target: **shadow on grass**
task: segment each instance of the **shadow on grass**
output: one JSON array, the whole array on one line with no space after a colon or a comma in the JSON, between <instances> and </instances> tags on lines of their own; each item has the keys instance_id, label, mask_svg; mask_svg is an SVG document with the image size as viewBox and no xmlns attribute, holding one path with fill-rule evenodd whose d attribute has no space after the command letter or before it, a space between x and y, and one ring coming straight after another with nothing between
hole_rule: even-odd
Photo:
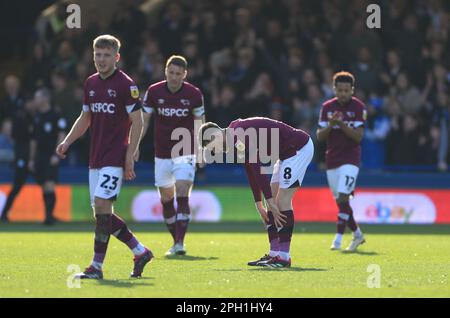
<instances>
[{"instance_id":1,"label":"shadow on grass","mask_svg":"<svg viewBox=\"0 0 450 318\"><path fill-rule=\"evenodd\" d=\"M217 260L220 258L216 257L203 257L199 256L183 255L171 255L169 256L164 256L164 259L176 260L191 261L196 261L213 260Z\"/></svg>"},{"instance_id":2,"label":"shadow on grass","mask_svg":"<svg viewBox=\"0 0 450 318\"><path fill-rule=\"evenodd\" d=\"M12 222L5 224L0 222L0 233L29 232L55 233L80 232L94 233L95 226L93 222L71 222L67 223L63 222L50 227L35 223ZM395 234L406 235L410 234L419 235L446 235L450 234L450 227L446 224L421 225L403 224L392 225L380 224L364 224L363 229L364 233L368 235L373 234ZM193 223L189 225L189 233L265 233L265 229L261 222L251 221L223 221L216 223ZM295 234L305 234L324 233L335 234L335 223L306 223L300 222L295 225ZM165 233L168 231L163 223L137 223L129 222L129 227L135 232L149 233L161 232Z\"/></svg>"},{"instance_id":3,"label":"shadow on grass","mask_svg":"<svg viewBox=\"0 0 450 318\"><path fill-rule=\"evenodd\" d=\"M115 280L111 279L107 279L99 280L96 281L98 285L113 287L118 288L133 288L139 286L154 286L154 284L146 282L146 281L155 279L152 277L141 277L143 278L131 279L133 278L127 279L117 279Z\"/></svg>"},{"instance_id":4,"label":"shadow on grass","mask_svg":"<svg viewBox=\"0 0 450 318\"><path fill-rule=\"evenodd\" d=\"M300 272L319 272L328 271L327 269L319 268L305 268L299 267L281 268L262 267L260 268L249 269L249 271L281 271Z\"/></svg>"},{"instance_id":5,"label":"shadow on grass","mask_svg":"<svg viewBox=\"0 0 450 318\"><path fill-rule=\"evenodd\" d=\"M261 267L257 267L255 268L251 268L231 269L216 269L213 271L231 272L252 271L256 272L259 271L291 271L295 272L310 271L312 272L317 271L317 272L328 271L327 269L319 268L305 268L299 267L281 268Z\"/></svg>"},{"instance_id":6,"label":"shadow on grass","mask_svg":"<svg viewBox=\"0 0 450 318\"><path fill-rule=\"evenodd\" d=\"M352 255L370 256L380 255L380 254L374 251L364 251L359 250L352 252L346 251L342 251L341 254Z\"/></svg>"}]
</instances>

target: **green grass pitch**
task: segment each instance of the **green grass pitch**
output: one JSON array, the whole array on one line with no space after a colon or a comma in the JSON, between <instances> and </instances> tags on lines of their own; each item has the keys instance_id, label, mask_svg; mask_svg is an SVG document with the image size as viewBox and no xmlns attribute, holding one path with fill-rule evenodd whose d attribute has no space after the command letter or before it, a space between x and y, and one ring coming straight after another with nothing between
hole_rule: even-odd
<instances>
[{"instance_id":1,"label":"green grass pitch","mask_svg":"<svg viewBox=\"0 0 450 318\"><path fill-rule=\"evenodd\" d=\"M125 245L113 238L110 242L104 268L105 279L101 281L82 281L79 288L70 278L68 267L72 264L83 268L90 263L93 251L93 224L62 224L52 228L29 224L12 224L0 225L0 297L245 297L271 298L282 297L450 297L450 230L448 226L435 225L431 226L362 226L367 242L358 253L350 254L329 251L329 246L333 237L334 224L297 224L292 245L292 268L283 270L248 267L245 263L263 255L267 250L267 240L261 224L250 222L233 223L229 222L217 224L191 224L186 241L188 256L167 258L163 254L170 247L171 239L162 224L131 224L131 228L140 240L151 248L156 256L155 260L146 268L142 279L132 280L128 276L132 268L132 255ZM345 234L344 245L348 244L351 234Z\"/></svg>"}]
</instances>

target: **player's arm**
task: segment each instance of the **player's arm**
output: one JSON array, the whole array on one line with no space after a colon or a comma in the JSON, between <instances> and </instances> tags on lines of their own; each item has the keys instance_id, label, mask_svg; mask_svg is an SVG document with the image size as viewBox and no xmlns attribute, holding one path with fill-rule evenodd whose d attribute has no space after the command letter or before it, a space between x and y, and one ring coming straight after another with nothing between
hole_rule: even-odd
<instances>
[{"instance_id":1,"label":"player's arm","mask_svg":"<svg viewBox=\"0 0 450 318\"><path fill-rule=\"evenodd\" d=\"M90 126L91 120L91 113L87 108L83 107L83 110L73 125L70 131L61 143L58 144L56 151L57 155L62 159L66 158L66 153L69 148L71 144L84 135L84 134Z\"/></svg>"},{"instance_id":2,"label":"player's arm","mask_svg":"<svg viewBox=\"0 0 450 318\"><path fill-rule=\"evenodd\" d=\"M248 177L252 176L255 180L255 185L256 183L261 191L262 191L267 204L267 210L272 212L274 219L275 224L278 228L282 227L285 222L285 216L281 214L277 205L273 197L272 198L272 193L269 180L268 181L267 175L263 175L261 172L261 167L262 167L260 163L248 163L244 165L246 165L246 169L250 169L251 173ZM259 201L255 203L259 212ZM262 201L261 204L262 207Z\"/></svg>"},{"instance_id":3,"label":"player's arm","mask_svg":"<svg viewBox=\"0 0 450 318\"><path fill-rule=\"evenodd\" d=\"M146 135L149 125L152 113L153 113L153 108L150 103L149 89L144 96L142 105L143 121L143 127L142 138Z\"/></svg>"},{"instance_id":4,"label":"player's arm","mask_svg":"<svg viewBox=\"0 0 450 318\"><path fill-rule=\"evenodd\" d=\"M337 120L339 115L336 111L333 115L328 122L323 116L323 111L321 111L321 118L319 122L319 128L318 128L316 133L318 141L322 142L327 140L330 133Z\"/></svg>"},{"instance_id":5,"label":"player's arm","mask_svg":"<svg viewBox=\"0 0 450 318\"><path fill-rule=\"evenodd\" d=\"M350 138L357 143L360 143L363 137L364 132L364 128L363 127L351 128L341 121L339 121L338 124L340 128L344 133L346 136Z\"/></svg>"},{"instance_id":6,"label":"player's arm","mask_svg":"<svg viewBox=\"0 0 450 318\"><path fill-rule=\"evenodd\" d=\"M124 175L126 180L133 180L136 176L134 170L134 165L135 157L137 153L140 141L142 136L143 126L144 125L143 120L142 112L140 108L135 111L128 113L131 121L131 125L129 139L129 143L126 154L125 171Z\"/></svg>"},{"instance_id":7,"label":"player's arm","mask_svg":"<svg viewBox=\"0 0 450 318\"><path fill-rule=\"evenodd\" d=\"M202 94L200 92L200 97L199 106L193 108L192 112L194 119L194 144L196 145L196 149L197 161L200 168L202 168L205 166L203 150L198 144L198 135L200 127L205 123L205 116L204 99Z\"/></svg>"}]
</instances>

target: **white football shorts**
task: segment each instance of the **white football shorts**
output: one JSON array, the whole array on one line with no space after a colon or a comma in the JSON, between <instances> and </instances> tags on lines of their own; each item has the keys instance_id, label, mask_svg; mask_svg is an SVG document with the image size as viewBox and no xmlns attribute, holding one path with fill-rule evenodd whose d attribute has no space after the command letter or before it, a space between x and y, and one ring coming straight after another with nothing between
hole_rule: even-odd
<instances>
[{"instance_id":1,"label":"white football shorts","mask_svg":"<svg viewBox=\"0 0 450 318\"><path fill-rule=\"evenodd\" d=\"M120 192L121 187L123 179L123 167L113 167L109 166L98 169L89 169L89 184L90 194L91 206L94 206L94 201L95 197L112 200L116 200Z\"/></svg>"},{"instance_id":2,"label":"white football shorts","mask_svg":"<svg viewBox=\"0 0 450 318\"><path fill-rule=\"evenodd\" d=\"M358 174L359 172L359 167L351 164L346 164L336 168L327 170L327 177L329 186L332 192L335 199L337 199L340 192L341 193L346 194L350 194L354 191Z\"/></svg>"},{"instance_id":3,"label":"white football shorts","mask_svg":"<svg viewBox=\"0 0 450 318\"><path fill-rule=\"evenodd\" d=\"M279 183L279 187L285 189L290 188L295 185L296 186L301 186L303 180L306 173L307 168L312 160L314 155L314 146L311 137L307 144L297 151L296 155L293 156L284 160L278 160L274 166L274 169L271 180L271 183Z\"/></svg>"},{"instance_id":4,"label":"white football shorts","mask_svg":"<svg viewBox=\"0 0 450 318\"><path fill-rule=\"evenodd\" d=\"M185 180L193 182L195 177L196 155L187 155L171 159L167 159L155 158L155 186L164 188L174 186L176 181L181 180Z\"/></svg>"}]
</instances>

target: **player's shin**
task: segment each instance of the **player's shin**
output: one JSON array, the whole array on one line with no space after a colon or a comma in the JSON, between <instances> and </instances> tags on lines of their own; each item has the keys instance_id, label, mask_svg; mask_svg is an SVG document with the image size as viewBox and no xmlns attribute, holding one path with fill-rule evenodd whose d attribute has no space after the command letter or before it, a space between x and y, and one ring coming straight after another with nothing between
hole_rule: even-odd
<instances>
[{"instance_id":1,"label":"player's shin","mask_svg":"<svg viewBox=\"0 0 450 318\"><path fill-rule=\"evenodd\" d=\"M270 247L270 249L269 256L274 257L278 256L280 246L279 245L279 237L278 232L275 225L273 216L272 212L268 212L269 221L266 225Z\"/></svg>"},{"instance_id":2,"label":"player's shin","mask_svg":"<svg viewBox=\"0 0 450 318\"><path fill-rule=\"evenodd\" d=\"M190 218L190 213L191 213L189 205L189 197L177 197L177 207L176 230L176 243L180 244L184 244L184 239L187 231L188 225Z\"/></svg>"},{"instance_id":3,"label":"player's shin","mask_svg":"<svg viewBox=\"0 0 450 318\"><path fill-rule=\"evenodd\" d=\"M169 231L172 236L174 243L176 243L176 211L174 207L174 200L172 199L169 201L165 202L161 202L163 207L163 216L167 227Z\"/></svg>"},{"instance_id":4,"label":"player's shin","mask_svg":"<svg viewBox=\"0 0 450 318\"><path fill-rule=\"evenodd\" d=\"M94 257L91 265L97 269L101 270L105 258L110 236L112 228L112 216L109 214L96 214L96 223L94 245Z\"/></svg>"},{"instance_id":5,"label":"player's shin","mask_svg":"<svg viewBox=\"0 0 450 318\"><path fill-rule=\"evenodd\" d=\"M117 214L112 214L112 233L115 237L128 246L135 256L143 254L145 251L145 246L141 244L129 229L123 219L121 219Z\"/></svg>"},{"instance_id":6,"label":"player's shin","mask_svg":"<svg viewBox=\"0 0 450 318\"><path fill-rule=\"evenodd\" d=\"M279 242L279 257L283 259L284 260L289 260L290 258L290 246L293 232L294 224L294 215L292 210L289 210L285 211L281 211L282 214L286 216L286 222L282 228L278 230Z\"/></svg>"}]
</instances>

